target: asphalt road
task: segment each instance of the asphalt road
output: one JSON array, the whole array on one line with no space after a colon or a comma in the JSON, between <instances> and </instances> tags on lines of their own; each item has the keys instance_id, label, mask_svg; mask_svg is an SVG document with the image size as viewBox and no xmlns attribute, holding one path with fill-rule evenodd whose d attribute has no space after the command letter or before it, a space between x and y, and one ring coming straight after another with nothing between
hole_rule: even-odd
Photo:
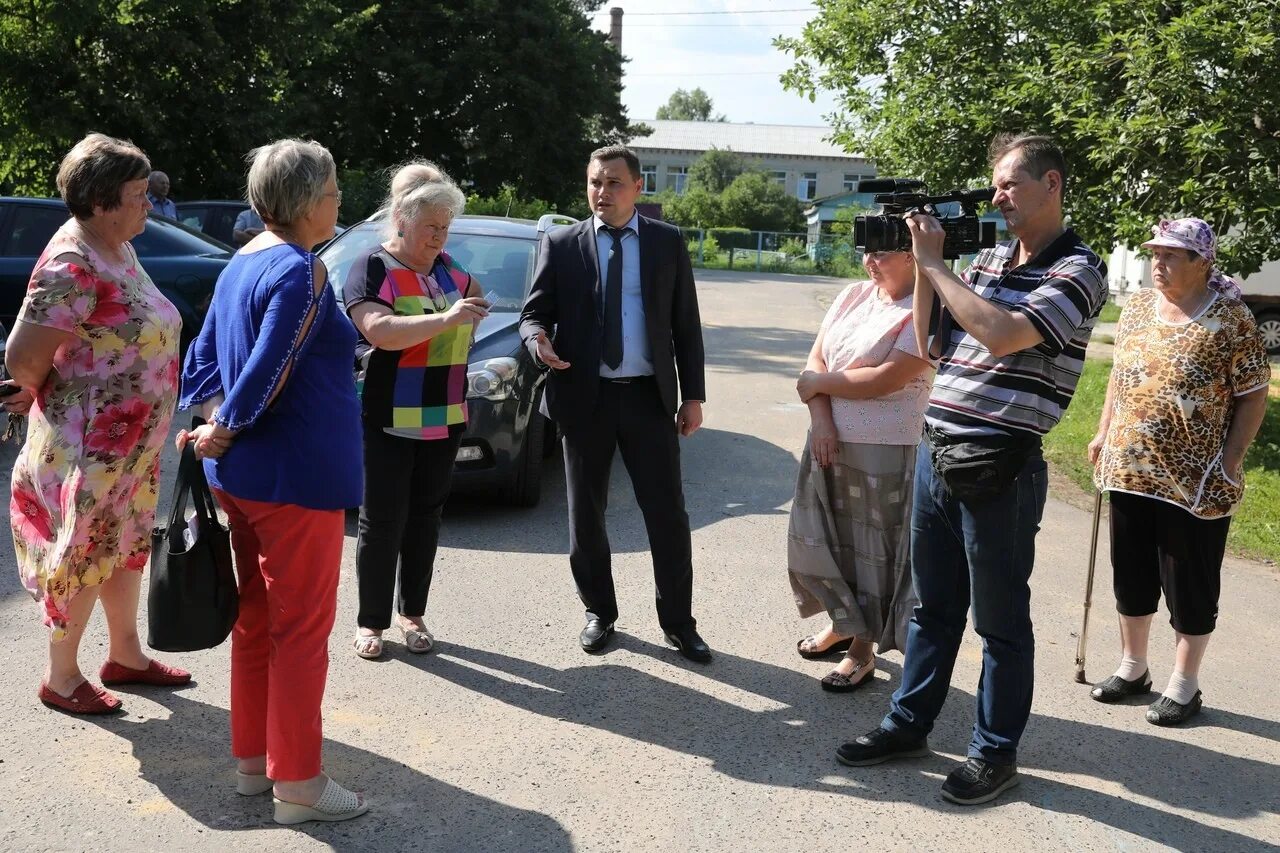
<instances>
[{"instance_id":1,"label":"asphalt road","mask_svg":"<svg viewBox=\"0 0 1280 853\"><path fill-rule=\"evenodd\" d=\"M273 825L269 797L237 797L228 749L228 648L166 658L192 669L197 683L179 692L145 689L124 695L126 715L93 722L45 710L34 697L46 653L37 610L19 588L7 546L0 584L0 850L278 850L589 851L1106 850L1280 850L1280 713L1275 677L1280 574L1256 564L1228 560L1219 628L1202 680L1207 708L1192 727L1171 732L1145 723L1142 704L1102 707L1071 679L1089 543L1089 515L1051 496L1040 536L1033 600L1038 646L1036 699L1020 757L1023 784L992 806L964 809L941 801L937 789L968 743L981 651L973 635L964 643L948 704L931 738L933 757L873 768L845 769L832 756L837 744L876 725L900 676L900 655L885 654L874 686L851 695L824 695L817 685L829 664L797 658L795 640L819 626L797 618L784 573L786 517L807 415L793 395L794 377L836 286L815 280L706 272L700 275L710 394L705 428L682 445L687 497L693 525L696 614L717 658L709 667L688 664L663 645L653 609L651 572L643 526L622 467L616 471L609 513L622 616L616 645L604 656L587 656L576 647L582 616L568 570L563 474L556 458L540 507L522 512L459 500L448 512L428 616L439 650L417 658L393 642L383 662L362 662L350 651L355 609L354 521L348 532L325 711L327 771L367 794L373 811L352 823L285 828ZM1094 679L1109 675L1118 655L1106 554L1098 569L1088 666ZM1169 675L1173 637L1162 616L1154 632L1152 670L1159 687ZM81 651L86 673L105 655L105 629L97 616Z\"/></svg>"}]
</instances>

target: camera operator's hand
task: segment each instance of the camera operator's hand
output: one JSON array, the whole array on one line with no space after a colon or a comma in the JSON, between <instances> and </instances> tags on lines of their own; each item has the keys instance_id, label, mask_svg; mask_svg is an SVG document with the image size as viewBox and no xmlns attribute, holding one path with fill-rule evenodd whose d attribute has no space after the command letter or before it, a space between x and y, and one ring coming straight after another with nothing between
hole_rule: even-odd
<instances>
[{"instance_id":1,"label":"camera operator's hand","mask_svg":"<svg viewBox=\"0 0 1280 853\"><path fill-rule=\"evenodd\" d=\"M917 263L922 266L943 260L943 251L945 232L937 219L921 211L915 211L906 215L905 219L912 238L912 251Z\"/></svg>"}]
</instances>

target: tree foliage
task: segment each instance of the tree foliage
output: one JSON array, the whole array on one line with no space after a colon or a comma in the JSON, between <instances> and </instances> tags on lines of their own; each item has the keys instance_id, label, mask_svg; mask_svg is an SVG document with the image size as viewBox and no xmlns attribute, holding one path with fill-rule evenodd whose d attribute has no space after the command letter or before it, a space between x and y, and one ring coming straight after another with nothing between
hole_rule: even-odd
<instances>
[{"instance_id":1,"label":"tree foliage","mask_svg":"<svg viewBox=\"0 0 1280 853\"><path fill-rule=\"evenodd\" d=\"M726 118L724 114L713 115L713 102L709 95L701 87L690 90L678 89L670 96L667 104L658 108L655 118L659 120L705 121L725 122Z\"/></svg>"},{"instance_id":2,"label":"tree foliage","mask_svg":"<svg viewBox=\"0 0 1280 853\"><path fill-rule=\"evenodd\" d=\"M133 139L171 176L178 197L237 195L243 189L244 155L253 147L283 136L310 136L329 146L344 173L370 175L413 157L433 158L473 192L496 194L505 183L518 187L521 196L569 203L581 197L582 173L589 151L601 144L623 141L632 133L620 100L621 58L589 24L599 0L526 0L517 4L486 0L425 4L401 0L275 0L267 4L226 0L0 0L0 192L50 194L59 158L90 129Z\"/></svg>"},{"instance_id":3,"label":"tree foliage","mask_svg":"<svg viewBox=\"0 0 1280 853\"><path fill-rule=\"evenodd\" d=\"M778 38L777 45L793 54L797 63L784 77L785 85L812 98L820 88L834 92L839 101L834 140L875 159L880 174L908 174L925 179L937 189L989 180L985 148L997 132L1045 132L1059 140L1070 169L1067 205L1074 227L1104 255L1115 243L1138 245L1162 216L1197 215L1210 222L1222 239L1222 264L1231 271L1248 273L1280 254L1280 39L1280 17L1275 0L1094 0L991 0L957 3L946 0L815 0L820 12L799 38Z\"/></svg>"},{"instance_id":4,"label":"tree foliage","mask_svg":"<svg viewBox=\"0 0 1280 853\"><path fill-rule=\"evenodd\" d=\"M739 228L751 231L799 232L804 230L804 220L800 202L786 193L784 188L763 171L749 170L739 175L720 193L714 193L702 186L692 186L683 196L667 191L654 198L663 205L663 218L683 227L714 228Z\"/></svg>"},{"instance_id":5,"label":"tree foliage","mask_svg":"<svg viewBox=\"0 0 1280 853\"><path fill-rule=\"evenodd\" d=\"M713 147L705 152L689 166L688 177L689 186L694 189L700 188L714 194L722 192L731 184L736 177L746 171L749 164L742 156L728 149L718 149Z\"/></svg>"}]
</instances>

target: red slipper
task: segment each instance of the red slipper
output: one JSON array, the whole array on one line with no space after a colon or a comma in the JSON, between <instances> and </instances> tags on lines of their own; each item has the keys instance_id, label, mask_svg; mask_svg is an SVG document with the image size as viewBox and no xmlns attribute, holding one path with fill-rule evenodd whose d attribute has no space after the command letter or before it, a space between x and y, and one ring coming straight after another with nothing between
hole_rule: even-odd
<instances>
[{"instance_id":1,"label":"red slipper","mask_svg":"<svg viewBox=\"0 0 1280 853\"><path fill-rule=\"evenodd\" d=\"M54 691L45 683L41 684L37 695L39 700L47 706L75 714L89 715L113 713L121 708L122 702L116 697L103 689L85 681L78 686L70 697L64 697Z\"/></svg>"},{"instance_id":2,"label":"red slipper","mask_svg":"<svg viewBox=\"0 0 1280 853\"><path fill-rule=\"evenodd\" d=\"M161 663L153 659L145 670L132 669L109 660L104 663L99 674L104 685L142 684L164 686L177 686L189 683L192 675L184 670Z\"/></svg>"}]
</instances>

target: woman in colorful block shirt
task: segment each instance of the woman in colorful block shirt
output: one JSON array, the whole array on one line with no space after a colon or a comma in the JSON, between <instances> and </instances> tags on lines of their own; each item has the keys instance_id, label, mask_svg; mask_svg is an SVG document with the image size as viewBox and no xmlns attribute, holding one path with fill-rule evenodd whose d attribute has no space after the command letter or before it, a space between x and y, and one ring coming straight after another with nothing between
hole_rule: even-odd
<instances>
[{"instance_id":1,"label":"woman in colorful block shirt","mask_svg":"<svg viewBox=\"0 0 1280 853\"><path fill-rule=\"evenodd\" d=\"M853 283L840 293L827 313L796 388L809 409L812 424L801 461L788 531L788 567L790 582L801 617L827 612L830 626L798 643L798 654L809 659L844 650L844 659L820 682L825 690L844 693L870 683L875 671L874 644L883 652L902 647L915 601L908 554L913 473L929 396L931 369L918 350L911 319L915 264L910 252L868 252L863 260L872 279Z\"/></svg>"},{"instance_id":2,"label":"woman in colorful block shirt","mask_svg":"<svg viewBox=\"0 0 1280 853\"><path fill-rule=\"evenodd\" d=\"M1214 267L1216 241L1211 228L1199 218L1162 221L1144 246L1153 250L1152 287L1131 295L1119 319L1112 372L1098 431L1088 448L1098 489L1111 493L1111 549L1123 658L1116 673L1093 688L1092 698L1105 703L1149 692L1152 684L1147 663L1148 632L1162 591L1166 597L1177 642L1175 667L1163 695L1147 709L1147 720L1156 725L1178 725L1202 707L1197 674L1218 613L1221 567L1231 515L1238 509L1244 492L1243 459L1265 413L1270 367L1252 315L1239 298L1239 288Z\"/></svg>"},{"instance_id":3,"label":"woman in colorful block shirt","mask_svg":"<svg viewBox=\"0 0 1280 853\"><path fill-rule=\"evenodd\" d=\"M104 686L137 683L177 685L190 681L189 673L147 658L140 644L136 621L142 573L149 560L161 454L177 396L177 366L181 315L151 282L129 241L143 232L151 205L146 195L150 166L145 154L131 143L92 133L65 155L57 176L57 186L72 215L54 235L37 262L7 347L6 362L13 378L36 397L27 437L13 468L10 511L17 561L25 589L39 602L45 624L50 628L49 662L37 696L44 704L75 714L110 713L122 707L119 699L82 676L76 655L95 602L102 602L110 643L99 676Z\"/></svg>"},{"instance_id":4,"label":"woman in colorful block shirt","mask_svg":"<svg viewBox=\"0 0 1280 853\"><path fill-rule=\"evenodd\" d=\"M487 316L489 303L481 297L478 283L443 250L452 218L462 212L466 200L453 181L432 164L424 161L403 166L393 179L387 205L387 240L354 262L341 291L344 305L361 336L361 387L366 482L359 520L357 567L360 602L354 646L359 657L376 660L383 652L382 634L391 624L398 562L399 586L396 624L410 653L426 653L435 642L424 621L443 507L449 493L454 462L466 424L467 364L475 323Z\"/></svg>"}]
</instances>

